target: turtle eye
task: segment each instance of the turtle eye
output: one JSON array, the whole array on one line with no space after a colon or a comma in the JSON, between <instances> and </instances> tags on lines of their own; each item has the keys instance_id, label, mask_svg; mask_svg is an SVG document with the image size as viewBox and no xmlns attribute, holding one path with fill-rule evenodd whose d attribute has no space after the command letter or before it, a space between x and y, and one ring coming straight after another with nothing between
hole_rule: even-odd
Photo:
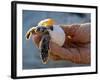
<instances>
[{"instance_id":1,"label":"turtle eye","mask_svg":"<svg viewBox=\"0 0 100 80\"><path fill-rule=\"evenodd\" d=\"M37 27L36 32L41 32L42 30L42 28L41 27Z\"/></svg>"},{"instance_id":2,"label":"turtle eye","mask_svg":"<svg viewBox=\"0 0 100 80\"><path fill-rule=\"evenodd\" d=\"M41 32L44 32L44 30L42 26L40 29Z\"/></svg>"},{"instance_id":3,"label":"turtle eye","mask_svg":"<svg viewBox=\"0 0 100 80\"><path fill-rule=\"evenodd\" d=\"M42 26L38 26L40 27L37 27L36 32L44 32L48 29Z\"/></svg>"},{"instance_id":4,"label":"turtle eye","mask_svg":"<svg viewBox=\"0 0 100 80\"><path fill-rule=\"evenodd\" d=\"M38 26L37 31L40 31L40 27L39 28Z\"/></svg>"},{"instance_id":5,"label":"turtle eye","mask_svg":"<svg viewBox=\"0 0 100 80\"><path fill-rule=\"evenodd\" d=\"M41 27L37 27L36 32L40 32L41 31Z\"/></svg>"},{"instance_id":6,"label":"turtle eye","mask_svg":"<svg viewBox=\"0 0 100 80\"><path fill-rule=\"evenodd\" d=\"M50 29L51 30L53 31L53 26L51 26Z\"/></svg>"}]
</instances>

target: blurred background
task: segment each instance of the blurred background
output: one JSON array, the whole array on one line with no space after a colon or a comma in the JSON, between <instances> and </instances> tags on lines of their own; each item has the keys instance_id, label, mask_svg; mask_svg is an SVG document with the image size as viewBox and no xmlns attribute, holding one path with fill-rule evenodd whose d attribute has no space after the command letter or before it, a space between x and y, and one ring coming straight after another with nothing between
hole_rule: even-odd
<instances>
[{"instance_id":1,"label":"blurred background","mask_svg":"<svg viewBox=\"0 0 100 80\"><path fill-rule=\"evenodd\" d=\"M27 10L23 10L23 17L22 15L23 21L23 29L22 33L23 37L22 43L23 59L22 57L23 61L22 59L23 63L23 69L34 69L47 68L51 68L66 67L76 67L85 66L89 66L89 64L76 64L69 61L55 61L49 60L47 64L42 64L41 58L40 57L40 53L38 49L37 49L35 45L32 41L30 38L30 40L26 40L25 35L28 30L32 27L35 26L33 27L37 26L38 22L44 19L49 18L53 18L56 22L56 24L66 24L70 25L68 24L84 23L91 22L91 14L87 13L79 13L63 12L57 12L45 11L41 11Z\"/></svg>"}]
</instances>

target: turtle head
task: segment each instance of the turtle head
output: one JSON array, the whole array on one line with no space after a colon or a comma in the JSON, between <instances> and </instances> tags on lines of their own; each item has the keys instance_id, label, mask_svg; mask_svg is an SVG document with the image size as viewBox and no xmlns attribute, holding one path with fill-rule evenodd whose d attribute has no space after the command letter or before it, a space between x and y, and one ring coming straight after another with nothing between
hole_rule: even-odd
<instances>
[{"instance_id":1,"label":"turtle head","mask_svg":"<svg viewBox=\"0 0 100 80\"><path fill-rule=\"evenodd\" d=\"M26 34L26 39L30 39L31 36L34 32L34 34L37 33L44 33L49 31L47 30L53 30L53 26L55 22L53 19L49 18L47 19L41 20L36 27L33 27L28 30Z\"/></svg>"}]
</instances>

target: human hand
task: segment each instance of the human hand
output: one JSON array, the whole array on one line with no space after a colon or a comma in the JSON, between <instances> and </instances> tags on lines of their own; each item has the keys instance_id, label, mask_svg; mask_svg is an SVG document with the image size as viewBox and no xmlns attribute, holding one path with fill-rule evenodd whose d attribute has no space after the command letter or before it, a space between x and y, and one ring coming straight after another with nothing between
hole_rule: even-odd
<instances>
[{"instance_id":1,"label":"human hand","mask_svg":"<svg viewBox=\"0 0 100 80\"><path fill-rule=\"evenodd\" d=\"M51 57L53 60L65 60L70 61L74 63L81 64L89 64L90 62L90 44L86 44L85 47L78 47L78 50L77 47L72 47L66 48L58 46L57 44L50 41L50 45Z\"/></svg>"},{"instance_id":2,"label":"human hand","mask_svg":"<svg viewBox=\"0 0 100 80\"><path fill-rule=\"evenodd\" d=\"M84 64L82 63L86 64L90 63L90 59L89 52L90 54L88 46L87 48L79 48L80 51L79 52L77 48L64 48L59 46L55 43L51 41L50 42L49 44L50 46L49 45L50 49L49 52L50 50L50 54L49 58L55 61L58 60L65 60L70 61L74 63L79 63ZM35 42L37 46L38 47L39 47L39 43L41 39L41 35L39 34L34 34L32 37L33 42Z\"/></svg>"},{"instance_id":3,"label":"human hand","mask_svg":"<svg viewBox=\"0 0 100 80\"><path fill-rule=\"evenodd\" d=\"M62 60L60 56L59 57L56 53L52 52L58 49L57 48L58 45L50 41L49 46L50 44L49 48L50 46L50 51L49 49L50 54L49 58L55 60ZM41 40L42 35L40 34L33 34L32 37L33 44L34 42L39 49L39 44Z\"/></svg>"},{"instance_id":4,"label":"human hand","mask_svg":"<svg viewBox=\"0 0 100 80\"><path fill-rule=\"evenodd\" d=\"M90 46L87 46L91 44L86 42L89 42L90 39L88 38L90 38L88 34L89 32L90 34L89 29L90 31L89 27L81 27L80 29L80 27L76 25L72 25L71 27L66 27L63 29L67 31L66 34L69 32L69 34L74 35L72 39L72 41L76 42L76 43L80 42L78 43L84 43L80 45L81 44L77 44L79 45L77 49L77 47L67 47L69 48L65 47L61 47L54 43L50 41L50 59L57 60L65 60L70 61L74 63L87 64L91 63L90 62ZM33 42L35 42L37 46L38 47L39 47L39 43L41 40L42 35L40 34L33 34L32 37ZM63 44L66 45L67 45L67 43ZM84 44L85 42L85 46Z\"/></svg>"}]
</instances>

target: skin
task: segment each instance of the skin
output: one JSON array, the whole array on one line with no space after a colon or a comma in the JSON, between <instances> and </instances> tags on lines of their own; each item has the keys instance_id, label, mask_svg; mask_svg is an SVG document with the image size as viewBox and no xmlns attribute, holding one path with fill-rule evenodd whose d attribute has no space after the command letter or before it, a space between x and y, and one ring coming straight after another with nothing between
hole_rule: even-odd
<instances>
[{"instance_id":1,"label":"skin","mask_svg":"<svg viewBox=\"0 0 100 80\"><path fill-rule=\"evenodd\" d=\"M86 25L88 24L84 25L85 27L79 25L73 24L74 25L69 25L61 26L64 31L66 35L66 39L64 45L62 47L56 44L51 41L50 42L50 59L57 60L63 60L70 61L74 63L81 64L90 64L91 59L90 58L90 26ZM37 43L36 44L38 48L39 47L39 43L41 39L41 36L43 36L39 33L33 33L32 38L33 42Z\"/></svg>"}]
</instances>

